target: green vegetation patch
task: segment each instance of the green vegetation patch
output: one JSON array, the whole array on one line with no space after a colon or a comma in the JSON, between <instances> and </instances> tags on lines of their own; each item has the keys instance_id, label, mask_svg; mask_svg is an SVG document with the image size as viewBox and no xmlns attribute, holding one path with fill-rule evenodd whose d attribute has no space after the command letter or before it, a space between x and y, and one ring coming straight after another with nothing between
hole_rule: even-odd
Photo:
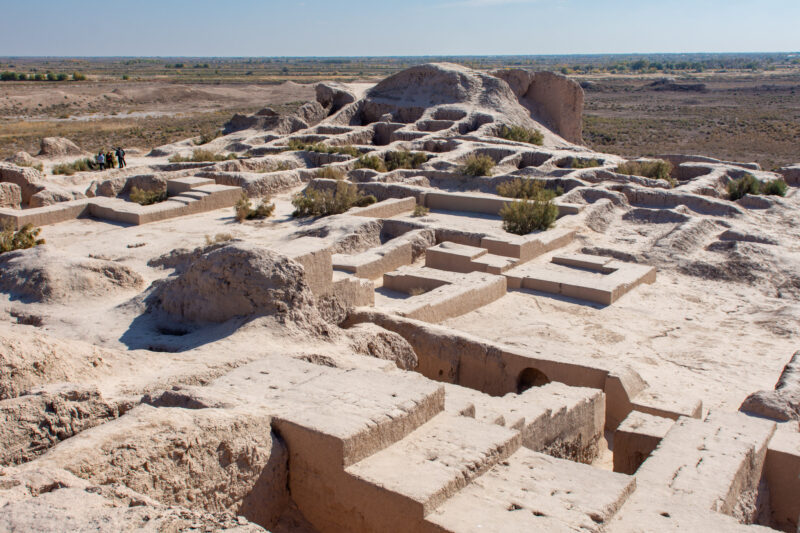
<instances>
[{"instance_id":1,"label":"green vegetation patch","mask_svg":"<svg viewBox=\"0 0 800 533\"><path fill-rule=\"evenodd\" d=\"M536 145L542 145L544 140L544 136L540 131L528 129L517 125L509 127L504 125L498 135L498 137L508 140L517 142L521 142Z\"/></svg>"},{"instance_id":2,"label":"green vegetation patch","mask_svg":"<svg viewBox=\"0 0 800 533\"><path fill-rule=\"evenodd\" d=\"M768 195L785 196L788 187L784 180L779 178L778 179L762 182L750 173L746 173L745 175L738 179L728 182L728 196L731 201L735 201L748 194L753 195Z\"/></svg>"},{"instance_id":3,"label":"green vegetation patch","mask_svg":"<svg viewBox=\"0 0 800 533\"><path fill-rule=\"evenodd\" d=\"M241 223L245 220L262 219L268 218L274 213L275 205L269 202L269 198L263 198L255 209L252 206L251 200L244 191L241 196L234 206L235 219Z\"/></svg>"},{"instance_id":4,"label":"green vegetation patch","mask_svg":"<svg viewBox=\"0 0 800 533\"><path fill-rule=\"evenodd\" d=\"M27 224L18 230L15 230L13 224L7 223L0 232L0 254L16 250L31 248L45 243L45 239L37 239L41 229L36 228L31 224Z\"/></svg>"},{"instance_id":5,"label":"green vegetation patch","mask_svg":"<svg viewBox=\"0 0 800 533\"><path fill-rule=\"evenodd\" d=\"M466 160L464 164L461 168L461 173L470 176L491 176L495 163L494 159L487 155L471 155Z\"/></svg>"},{"instance_id":6,"label":"green vegetation patch","mask_svg":"<svg viewBox=\"0 0 800 533\"><path fill-rule=\"evenodd\" d=\"M216 162L228 160L233 160L237 159L236 154L231 153L226 155L212 152L213 151L202 149L194 149L190 157L184 157L177 154L169 158L169 161L173 163L186 162Z\"/></svg>"},{"instance_id":7,"label":"green vegetation patch","mask_svg":"<svg viewBox=\"0 0 800 533\"><path fill-rule=\"evenodd\" d=\"M374 203L378 200L372 195L366 196L358 190L354 184L342 180L337 182L334 190L320 190L308 186L303 192L299 193L293 198L292 203L295 208L293 217L322 217L343 213L353 207L363 207Z\"/></svg>"}]
</instances>

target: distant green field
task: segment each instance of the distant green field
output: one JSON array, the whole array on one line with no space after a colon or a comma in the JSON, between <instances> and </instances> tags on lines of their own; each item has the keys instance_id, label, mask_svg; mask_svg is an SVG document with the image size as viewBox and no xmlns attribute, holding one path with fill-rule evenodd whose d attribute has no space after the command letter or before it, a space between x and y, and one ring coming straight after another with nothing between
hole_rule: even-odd
<instances>
[{"instance_id":1,"label":"distant green field","mask_svg":"<svg viewBox=\"0 0 800 533\"><path fill-rule=\"evenodd\" d=\"M528 56L440 56L418 57L282 58L62 58L0 57L0 73L5 73L8 81L22 77L33 79L52 73L56 77L60 74L71 78L74 73L96 79L136 79L140 80L169 79L195 83L221 81L314 81L322 79L351 80L369 78L381 78L411 66L428 62L448 61L483 70L512 67L539 70L551 70L569 74L634 74L661 73L668 74L711 71L763 71L800 68L800 54L688 54L618 55Z\"/></svg>"}]
</instances>

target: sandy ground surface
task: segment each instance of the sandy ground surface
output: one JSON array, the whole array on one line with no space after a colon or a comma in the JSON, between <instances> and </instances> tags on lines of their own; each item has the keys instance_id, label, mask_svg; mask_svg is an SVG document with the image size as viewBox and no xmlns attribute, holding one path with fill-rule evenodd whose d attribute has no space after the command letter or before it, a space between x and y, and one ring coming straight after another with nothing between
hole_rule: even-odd
<instances>
[{"instance_id":1,"label":"sandy ground surface","mask_svg":"<svg viewBox=\"0 0 800 533\"><path fill-rule=\"evenodd\" d=\"M182 113L198 113L227 108L264 105L268 103L279 104L297 101L306 101L314 98L313 86L287 82L280 84L205 84L201 85L161 82L120 82L93 82L53 85L45 83L30 83L0 84L0 118L19 119L44 118L66 120L76 120L131 113L158 115L172 115Z\"/></svg>"}]
</instances>

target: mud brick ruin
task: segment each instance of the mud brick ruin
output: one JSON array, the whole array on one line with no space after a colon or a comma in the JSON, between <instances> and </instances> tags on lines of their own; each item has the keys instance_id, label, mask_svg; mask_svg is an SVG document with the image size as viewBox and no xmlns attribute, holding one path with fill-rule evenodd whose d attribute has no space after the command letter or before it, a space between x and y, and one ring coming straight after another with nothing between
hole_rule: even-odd
<instances>
[{"instance_id":1,"label":"mud brick ruin","mask_svg":"<svg viewBox=\"0 0 800 533\"><path fill-rule=\"evenodd\" d=\"M486 74L446 63L410 68L362 91L330 82L317 85L317 99L288 117L266 109L251 116L235 116L207 148L241 157L215 163L169 163L167 157L192 153L192 139L158 148L107 179L46 177L34 169L0 163L0 218L16 227L42 225L48 244L0 256L3 323L0 334L0 531L276 531L335 532L688 531L719 532L796 531L800 514L800 355L796 332L800 297L798 199L794 186L785 198L754 196L728 201L724 185L748 173L763 181L782 177L792 187L800 180L797 166L770 173L753 165L694 156L658 156L672 163L671 181L617 173L625 159L581 146L582 89L560 75L509 70ZM508 201L496 188L516 178L564 192L553 200L560 214L552 229L519 236L504 231L498 213ZM290 199L301 189L332 190L338 183L317 174L326 166L378 202L321 219L293 219ZM424 153L428 160L418 168L383 172L357 167L357 155L288 149L290 142L345 147L379 158L400 150ZM251 197L271 196L277 212L268 222L235 224L231 208L244 191ZM474 155L488 156L496 164L491 176L465 176L461 166ZM512 125L542 132L542 145L510 141L499 134ZM168 200L144 207L127 198L133 188L167 190ZM778 301L772 312L751 304Z\"/></svg>"}]
</instances>

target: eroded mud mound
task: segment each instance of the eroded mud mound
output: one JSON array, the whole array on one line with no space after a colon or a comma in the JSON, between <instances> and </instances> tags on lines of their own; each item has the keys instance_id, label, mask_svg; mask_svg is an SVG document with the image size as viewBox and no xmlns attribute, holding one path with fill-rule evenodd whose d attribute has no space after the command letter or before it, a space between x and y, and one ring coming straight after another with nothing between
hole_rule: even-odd
<instances>
[{"instance_id":1,"label":"eroded mud mound","mask_svg":"<svg viewBox=\"0 0 800 533\"><path fill-rule=\"evenodd\" d=\"M53 303L66 302L78 297L95 297L106 296L117 291L138 290L144 286L143 277L128 267L111 261L75 256L44 246L3 254L0 258L0 290L8 293L14 298L28 301Z\"/></svg>"},{"instance_id":2,"label":"eroded mud mound","mask_svg":"<svg viewBox=\"0 0 800 533\"><path fill-rule=\"evenodd\" d=\"M305 272L302 266L277 252L250 244L233 243L200 255L184 270L157 287L150 301L151 306L164 311L175 319L192 323L215 323L224 322L232 318L269 315L288 320L304 321L316 314L313 296L305 279Z\"/></svg>"}]
</instances>

